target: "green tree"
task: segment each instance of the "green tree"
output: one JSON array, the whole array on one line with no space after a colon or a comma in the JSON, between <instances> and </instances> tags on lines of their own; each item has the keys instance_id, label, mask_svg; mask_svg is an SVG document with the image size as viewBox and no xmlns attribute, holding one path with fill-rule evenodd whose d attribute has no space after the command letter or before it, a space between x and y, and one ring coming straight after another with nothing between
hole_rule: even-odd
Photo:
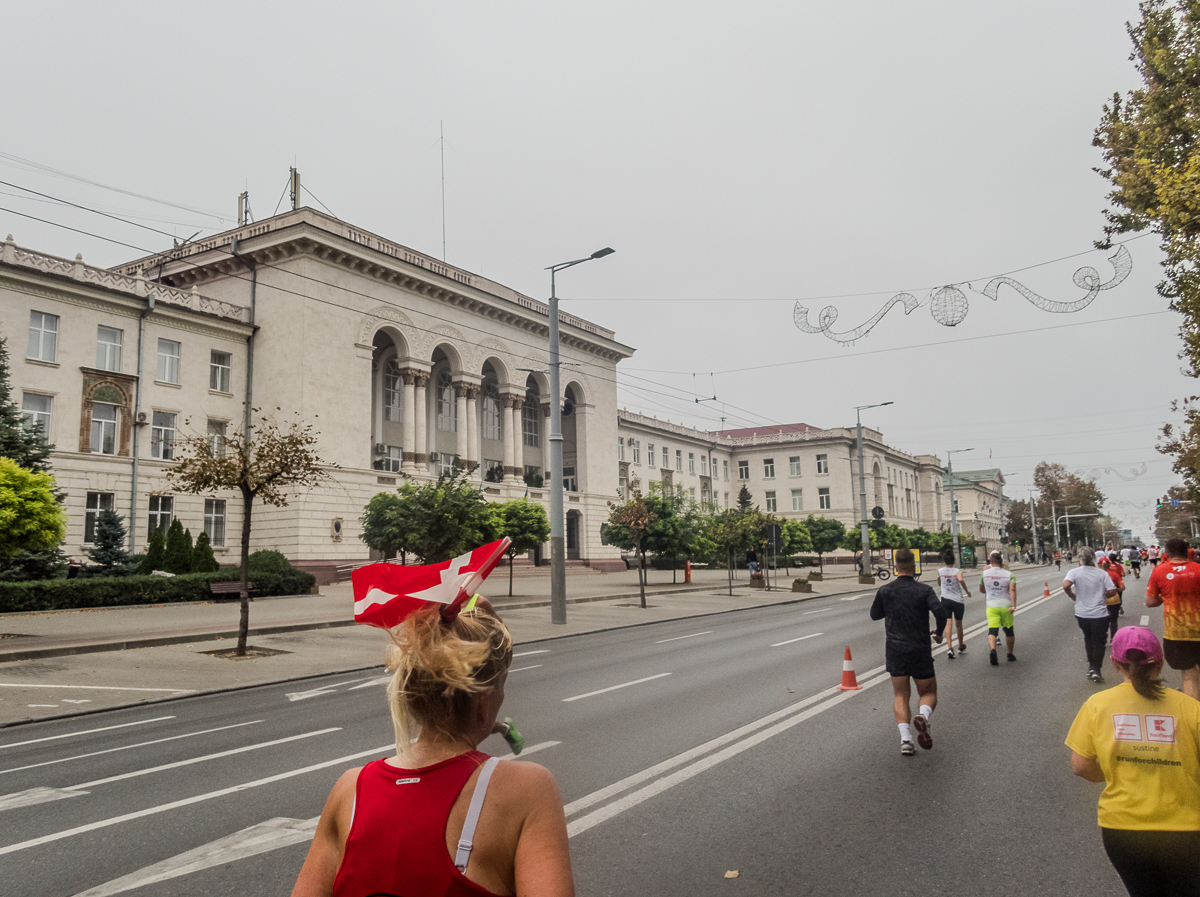
<instances>
[{"instance_id":1,"label":"green tree","mask_svg":"<svg viewBox=\"0 0 1200 897\"><path fill-rule=\"evenodd\" d=\"M753 499L747 485L743 484L740 489L737 495L737 505L739 510L745 511L751 508L753 504Z\"/></svg>"},{"instance_id":2,"label":"green tree","mask_svg":"<svg viewBox=\"0 0 1200 897\"><path fill-rule=\"evenodd\" d=\"M398 490L399 503L390 519L394 531L392 544L411 552L424 564L437 563L455 557L485 542L491 515L482 491L470 482L471 470L456 465L453 470L442 473L435 482L420 484L405 481Z\"/></svg>"},{"instance_id":3,"label":"green tree","mask_svg":"<svg viewBox=\"0 0 1200 897\"><path fill-rule=\"evenodd\" d=\"M545 510L540 504L523 499L501 503L487 505L491 515L491 533L487 536L492 541L506 536L512 541L507 553L509 565L509 597L513 595L513 562L516 556L536 549L547 542L550 537L550 524Z\"/></svg>"},{"instance_id":4,"label":"green tree","mask_svg":"<svg viewBox=\"0 0 1200 897\"><path fill-rule=\"evenodd\" d=\"M90 559L106 573L111 574L116 571L127 572L121 569L130 561L130 554L124 549L127 532L122 517L110 510L102 510L96 520L94 536L94 546L88 553Z\"/></svg>"},{"instance_id":5,"label":"green tree","mask_svg":"<svg viewBox=\"0 0 1200 897\"><path fill-rule=\"evenodd\" d=\"M192 550L185 537L184 530L179 518L175 518L168 529L163 563L163 570L173 574L185 574L191 572Z\"/></svg>"},{"instance_id":6,"label":"green tree","mask_svg":"<svg viewBox=\"0 0 1200 897\"><path fill-rule=\"evenodd\" d=\"M737 567L736 558L740 557L754 542L755 535L753 518L748 516L746 512L736 508L719 511L715 516L709 531L710 538L724 552L728 575L729 593L732 597L733 570Z\"/></svg>"},{"instance_id":7,"label":"green tree","mask_svg":"<svg viewBox=\"0 0 1200 897\"><path fill-rule=\"evenodd\" d=\"M8 458L21 467L39 473L48 473L50 469L49 457L54 445L42 441L42 434L26 423L21 411L14 402L10 380L9 358L5 338L0 337L0 458Z\"/></svg>"},{"instance_id":8,"label":"green tree","mask_svg":"<svg viewBox=\"0 0 1200 897\"><path fill-rule=\"evenodd\" d=\"M823 554L839 548L846 533L846 527L839 521L824 517L816 517L810 514L807 518L805 524L812 542L812 549L818 554L819 568L823 574Z\"/></svg>"},{"instance_id":9,"label":"green tree","mask_svg":"<svg viewBox=\"0 0 1200 897\"><path fill-rule=\"evenodd\" d=\"M687 497L682 486L663 489L659 483L650 483L650 493L644 500L653 520L648 528L645 549L653 552L656 558L672 558L672 582L677 582L677 560L680 555L687 556L694 541L697 522L694 514L689 514Z\"/></svg>"},{"instance_id":10,"label":"green tree","mask_svg":"<svg viewBox=\"0 0 1200 897\"><path fill-rule=\"evenodd\" d=\"M368 547L381 553L386 560L401 554L402 562L407 560L408 543L407 539L412 528L404 516L406 506L397 492L380 492L371 498L359 519L361 527L360 538Z\"/></svg>"},{"instance_id":11,"label":"green tree","mask_svg":"<svg viewBox=\"0 0 1200 897\"><path fill-rule=\"evenodd\" d=\"M646 608L645 589L645 559L647 534L654 521L654 517L640 491L635 489L630 499L620 504L609 501L610 514L607 521L602 525L601 531L602 543L613 545L627 551L636 551L638 559L639 587L642 608Z\"/></svg>"},{"instance_id":12,"label":"green tree","mask_svg":"<svg viewBox=\"0 0 1200 897\"><path fill-rule=\"evenodd\" d=\"M12 458L0 457L0 557L10 557L19 552L38 552L56 548L64 540L66 524L65 515L55 493L55 479L50 474L21 467Z\"/></svg>"},{"instance_id":13,"label":"green tree","mask_svg":"<svg viewBox=\"0 0 1200 897\"><path fill-rule=\"evenodd\" d=\"M249 620L248 561L253 507L256 501L276 507L288 506L290 493L315 487L330 478L326 465L315 448L318 438L314 425L294 419L286 426L279 425L271 415L261 415L250 433L233 432L220 444L213 444L206 433L192 435L176 441L176 463L168 472L172 482L181 492L205 494L221 490L236 490L241 493L243 514L240 559L241 576L239 633L236 655L245 656Z\"/></svg>"},{"instance_id":14,"label":"green tree","mask_svg":"<svg viewBox=\"0 0 1200 897\"><path fill-rule=\"evenodd\" d=\"M191 570L196 573L219 572L220 564L216 559L207 532L202 531L197 538L193 549Z\"/></svg>"},{"instance_id":15,"label":"green tree","mask_svg":"<svg viewBox=\"0 0 1200 897\"><path fill-rule=\"evenodd\" d=\"M162 527L152 527L149 534L146 554L142 560L139 570L142 575L147 575L156 570L165 570L165 537Z\"/></svg>"}]
</instances>

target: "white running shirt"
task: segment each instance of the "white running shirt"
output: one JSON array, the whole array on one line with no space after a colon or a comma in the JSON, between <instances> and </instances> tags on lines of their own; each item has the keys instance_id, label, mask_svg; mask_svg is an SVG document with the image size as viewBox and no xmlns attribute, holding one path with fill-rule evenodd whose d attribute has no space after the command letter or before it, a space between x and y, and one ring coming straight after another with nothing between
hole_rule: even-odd
<instances>
[{"instance_id":1,"label":"white running shirt","mask_svg":"<svg viewBox=\"0 0 1200 897\"><path fill-rule=\"evenodd\" d=\"M991 607L1011 607L1011 602L1009 591L1009 584L1015 582L1015 573L1000 567L989 566L981 575L981 585L985 587L986 606Z\"/></svg>"},{"instance_id":2,"label":"white running shirt","mask_svg":"<svg viewBox=\"0 0 1200 897\"><path fill-rule=\"evenodd\" d=\"M1080 566L1070 570L1066 575L1065 580L1072 582L1076 593L1075 608L1075 616L1085 619L1096 619L1108 617L1109 612L1105 602L1105 593L1115 587L1112 579L1106 571L1093 566Z\"/></svg>"},{"instance_id":3,"label":"white running shirt","mask_svg":"<svg viewBox=\"0 0 1200 897\"><path fill-rule=\"evenodd\" d=\"M941 586L941 598L963 603L965 597L958 580L959 568L943 567L938 570Z\"/></svg>"},{"instance_id":4,"label":"white running shirt","mask_svg":"<svg viewBox=\"0 0 1200 897\"><path fill-rule=\"evenodd\" d=\"M1123 548L1120 553L1121 559L1126 562L1128 562L1130 558L1131 554L1131 550L1128 548Z\"/></svg>"}]
</instances>

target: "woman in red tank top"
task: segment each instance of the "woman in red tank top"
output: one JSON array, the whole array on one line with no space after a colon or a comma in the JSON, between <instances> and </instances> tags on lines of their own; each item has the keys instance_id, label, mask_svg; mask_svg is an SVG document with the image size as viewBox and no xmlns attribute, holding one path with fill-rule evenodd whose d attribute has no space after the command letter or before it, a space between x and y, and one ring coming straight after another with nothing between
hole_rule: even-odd
<instances>
[{"instance_id":1,"label":"woman in red tank top","mask_svg":"<svg viewBox=\"0 0 1200 897\"><path fill-rule=\"evenodd\" d=\"M294 897L427 897L447 895L528 895L568 897L574 893L563 804L553 774L536 763L511 761L500 764L475 749L496 727L512 652L512 636L485 600L446 623L435 608L418 611L392 630L386 665L397 670L387 692L398 744L396 755L343 773L326 802L309 852L292 893Z\"/></svg>"}]
</instances>

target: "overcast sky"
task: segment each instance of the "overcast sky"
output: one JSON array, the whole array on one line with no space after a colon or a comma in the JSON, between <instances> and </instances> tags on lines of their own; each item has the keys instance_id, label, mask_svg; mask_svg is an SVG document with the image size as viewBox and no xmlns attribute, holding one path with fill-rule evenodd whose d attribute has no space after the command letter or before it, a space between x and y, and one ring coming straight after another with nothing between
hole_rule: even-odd
<instances>
[{"instance_id":1,"label":"overcast sky","mask_svg":"<svg viewBox=\"0 0 1200 897\"><path fill-rule=\"evenodd\" d=\"M182 238L232 228L242 189L257 219L274 213L294 163L311 193L343 219L430 254L442 256L441 126L444 130L446 259L538 298L549 295L545 266L612 245L617 253L559 276L564 309L611 328L638 352L621 366L620 402L630 409L710 429L801 421L820 427L854 425L854 405L895 401L863 417L894 445L915 453L975 448L954 461L961 468L1001 467L1013 497L1024 497L1040 459L1098 475L1111 512L1146 532L1157 496L1176 480L1153 446L1173 400L1196 390L1180 372L1178 319L1155 292L1159 259L1154 236L1129 243L1133 274L1076 314L1049 314L1004 287L995 302L967 289L1007 271L1050 300L1073 301L1083 295L1071 277L1085 263L1109 280L1108 254L1088 250L1100 234L1106 189L1090 139L1107 97L1137 85L1124 23L1138 13L1135 0L1006 0L1002 2L679 2L231 3L43 3L5 3L0 66L5 91L0 122L0 180L140 221ZM108 266L143 253L16 215L33 215L150 250L170 245L163 236L0 187L0 228L26 247ZM792 325L796 300L838 309L837 331L856 328L902 289L925 302L934 288L953 282L970 298L967 318L953 329L940 326L924 305L907 316L895 307L870 335L847 347ZM11 157L182 206L165 206L35 169Z\"/></svg>"}]
</instances>

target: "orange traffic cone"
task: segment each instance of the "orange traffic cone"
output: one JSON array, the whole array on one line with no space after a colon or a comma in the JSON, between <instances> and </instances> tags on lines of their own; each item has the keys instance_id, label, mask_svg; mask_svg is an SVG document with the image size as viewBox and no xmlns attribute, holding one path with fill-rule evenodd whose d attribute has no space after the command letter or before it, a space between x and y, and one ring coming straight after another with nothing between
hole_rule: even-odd
<instances>
[{"instance_id":1,"label":"orange traffic cone","mask_svg":"<svg viewBox=\"0 0 1200 897\"><path fill-rule=\"evenodd\" d=\"M1045 584L1043 597L1050 597L1050 591L1048 585L1048 581L1046 581Z\"/></svg>"},{"instance_id":2,"label":"orange traffic cone","mask_svg":"<svg viewBox=\"0 0 1200 897\"><path fill-rule=\"evenodd\" d=\"M850 648L846 645L843 665L842 682L837 688L840 690L861 690L862 686L858 685L853 665Z\"/></svg>"}]
</instances>

